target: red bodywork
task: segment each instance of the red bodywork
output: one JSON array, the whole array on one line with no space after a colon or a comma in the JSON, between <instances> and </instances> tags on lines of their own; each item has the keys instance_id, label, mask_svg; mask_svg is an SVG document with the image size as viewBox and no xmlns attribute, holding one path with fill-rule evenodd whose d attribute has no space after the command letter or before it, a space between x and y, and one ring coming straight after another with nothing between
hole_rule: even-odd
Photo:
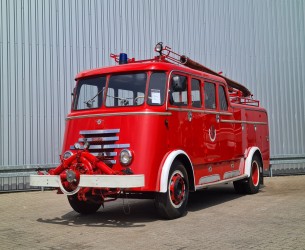
<instances>
[{"instance_id":1,"label":"red bodywork","mask_svg":"<svg viewBox=\"0 0 305 250\"><path fill-rule=\"evenodd\" d=\"M65 134L62 153L66 152L81 137L79 131L84 130L119 129L119 143L130 144L130 148L134 154L134 159L130 166L133 173L145 175L145 186L134 190L141 191L159 191L162 166L168 154L174 150L180 149L187 153L193 166L195 181L195 186L200 186L199 179L219 172L221 177L225 172L240 169L240 174L244 173L243 166L240 166L240 161L246 157L247 149L256 146L261 150L264 166L269 167L268 117L265 109L255 106L244 105L240 97L233 97L234 102L229 102L227 112L220 111L218 102L216 109L212 111L204 108L195 108L191 106L190 95L188 105L182 108L169 104L167 96L164 105L156 107L147 104L137 107L118 107L112 108L102 107L98 109L81 111L73 111L67 116ZM222 84L227 91L226 83L222 78L185 67L164 62L148 62L144 63L133 63L83 72L77 75L76 80L83 78L99 75L110 75L118 73L143 71L148 72L165 71L167 75L167 90L170 83L170 75L177 72L187 76L189 80L193 77L200 80L203 88L205 79L218 85ZM209 130L213 125L217 134L215 141L210 141ZM122 166L117 159L115 164L110 166L116 172L122 171ZM187 119L190 111L193 117L191 122ZM231 95L226 91L226 96L229 101ZM202 101L205 96L202 90Z\"/></svg>"},{"instance_id":2,"label":"red bodywork","mask_svg":"<svg viewBox=\"0 0 305 250\"><path fill-rule=\"evenodd\" d=\"M77 91L74 91L74 101L71 112L66 119L66 125L61 158L62 162L57 168L49 171L49 175L59 175L64 189L70 192L74 190L79 191L79 200L86 200L86 194L101 195L102 199L119 193L122 189L116 188L94 187L84 187L77 189L80 175L144 175L145 184L139 187L127 188L123 192L137 194L164 192L168 189L167 182L170 166L177 157L185 166L189 180L191 191L222 182L234 181L250 176L247 159L252 157L253 152L257 152L265 171L269 166L269 143L268 120L266 109L260 107L258 101L252 99L249 90L243 87L242 91L235 88L241 85L212 71L205 70L201 71L168 62L165 56L159 56L154 59L137 62L130 60L125 64L81 72L76 76L77 85L84 79L92 79L96 77L104 77L105 87L96 95L103 94L103 101L98 107L85 109L76 109ZM143 100L141 105L127 106L115 106L107 105L105 100L110 95L109 82L111 77L119 74L140 73L146 73L145 96L137 96ZM150 77L156 72L163 72L167 78L164 82L164 102L159 105L151 105L148 100L153 98L148 95ZM176 75L185 80L186 87L181 95L174 97L182 102L173 101L171 97L173 80ZM132 154L132 161L127 167L119 161L120 152L124 149L128 149ZM213 96L214 104L208 108L208 85L214 89ZM74 145L77 141L82 146L88 139L90 144L88 149L76 149ZM63 155L69 151L74 155L64 160ZM200 86L194 93L193 86L193 80ZM180 177L174 177L174 182Z\"/></svg>"}]
</instances>

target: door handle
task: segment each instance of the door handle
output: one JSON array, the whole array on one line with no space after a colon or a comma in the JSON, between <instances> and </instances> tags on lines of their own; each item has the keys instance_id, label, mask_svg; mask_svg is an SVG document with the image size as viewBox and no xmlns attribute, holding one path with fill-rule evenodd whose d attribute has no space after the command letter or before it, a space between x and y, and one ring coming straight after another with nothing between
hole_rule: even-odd
<instances>
[{"instance_id":1,"label":"door handle","mask_svg":"<svg viewBox=\"0 0 305 250\"><path fill-rule=\"evenodd\" d=\"M191 122L192 120L192 112L190 110L188 113L188 121Z\"/></svg>"},{"instance_id":2,"label":"door handle","mask_svg":"<svg viewBox=\"0 0 305 250\"><path fill-rule=\"evenodd\" d=\"M216 122L219 123L220 121L220 115L218 113L216 116Z\"/></svg>"}]
</instances>

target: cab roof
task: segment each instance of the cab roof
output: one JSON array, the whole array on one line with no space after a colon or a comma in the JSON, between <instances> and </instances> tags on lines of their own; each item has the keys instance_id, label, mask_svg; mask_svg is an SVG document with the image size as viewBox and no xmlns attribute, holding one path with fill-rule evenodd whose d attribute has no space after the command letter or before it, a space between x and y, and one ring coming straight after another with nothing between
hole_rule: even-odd
<instances>
[{"instance_id":1,"label":"cab roof","mask_svg":"<svg viewBox=\"0 0 305 250\"><path fill-rule=\"evenodd\" d=\"M221 77L216 76L208 73L196 70L180 65L174 64L170 62L148 61L150 62L135 62L124 64L106 67L98 68L81 72L77 74L75 80L82 78L92 77L94 76L106 74L111 74L122 73L142 71L179 71L187 73L206 78L213 79L213 80L225 83L225 80Z\"/></svg>"}]
</instances>

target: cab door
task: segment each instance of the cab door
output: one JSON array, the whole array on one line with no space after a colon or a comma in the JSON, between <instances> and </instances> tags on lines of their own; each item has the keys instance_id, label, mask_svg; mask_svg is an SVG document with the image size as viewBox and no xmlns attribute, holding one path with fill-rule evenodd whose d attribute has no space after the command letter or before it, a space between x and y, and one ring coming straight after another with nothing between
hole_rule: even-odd
<instances>
[{"instance_id":1,"label":"cab door","mask_svg":"<svg viewBox=\"0 0 305 250\"><path fill-rule=\"evenodd\" d=\"M205 121L204 123L205 116L203 108L203 87L202 89L203 80L198 77L192 76L190 79L190 95L191 93L190 99L191 101L189 105L189 125L191 128L191 133L188 135L192 137L191 147L192 161L195 171L196 171L198 167L202 166L204 162L203 155L204 144L205 138L204 140Z\"/></svg>"},{"instance_id":2,"label":"cab door","mask_svg":"<svg viewBox=\"0 0 305 250\"><path fill-rule=\"evenodd\" d=\"M182 149L188 153L192 142L191 133L190 118L191 114L188 108L190 100L189 89L189 79L187 75L179 72L171 74L169 85L168 102L168 109L172 114L168 119L168 125L167 123L168 133L168 144L170 149Z\"/></svg>"},{"instance_id":3,"label":"cab door","mask_svg":"<svg viewBox=\"0 0 305 250\"><path fill-rule=\"evenodd\" d=\"M218 104L219 118L218 123L219 121L218 134L219 149L221 153L219 161L231 161L235 158L236 146L237 148L234 130L233 114L232 109L229 105L228 98L224 84L219 84L217 87Z\"/></svg>"},{"instance_id":4,"label":"cab door","mask_svg":"<svg viewBox=\"0 0 305 250\"><path fill-rule=\"evenodd\" d=\"M221 157L221 154L219 146L219 134L218 136L219 128L219 112L217 112L216 89L216 83L209 81L204 81L204 109L205 113L203 121L204 123L204 140L203 157L205 164L213 164L218 163Z\"/></svg>"}]
</instances>

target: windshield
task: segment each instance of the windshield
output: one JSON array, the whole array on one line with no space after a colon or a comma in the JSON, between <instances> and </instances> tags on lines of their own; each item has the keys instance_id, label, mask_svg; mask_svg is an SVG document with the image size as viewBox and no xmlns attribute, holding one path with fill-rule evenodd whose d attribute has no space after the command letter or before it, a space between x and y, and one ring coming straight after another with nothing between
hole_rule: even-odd
<instances>
[{"instance_id":1,"label":"windshield","mask_svg":"<svg viewBox=\"0 0 305 250\"><path fill-rule=\"evenodd\" d=\"M143 105L145 98L145 90L146 86L147 74L145 73L137 73L133 74L128 74L114 75L110 77L106 100L106 107L130 106L134 106Z\"/></svg>"},{"instance_id":2,"label":"windshield","mask_svg":"<svg viewBox=\"0 0 305 250\"><path fill-rule=\"evenodd\" d=\"M107 78L106 76L102 76L91 78L79 79L75 93L75 98L73 108L75 110L81 110L99 108L103 105L107 107L139 106L144 104L145 100L148 105L159 106L164 104L165 97L166 77L166 72L154 72L150 74L150 76L147 88L146 87L148 75L145 71L140 73L124 74L119 74L108 76L108 83L106 87ZM147 89L147 97L145 95ZM107 88L107 94L105 92ZM107 98L104 101L103 98Z\"/></svg>"},{"instance_id":3,"label":"windshield","mask_svg":"<svg viewBox=\"0 0 305 250\"><path fill-rule=\"evenodd\" d=\"M77 87L76 94L75 102L74 105L74 109L77 110L89 109L101 107L101 106L103 102L103 95L106 83L106 76L101 76L103 77L99 77L84 79L79 80Z\"/></svg>"}]
</instances>

